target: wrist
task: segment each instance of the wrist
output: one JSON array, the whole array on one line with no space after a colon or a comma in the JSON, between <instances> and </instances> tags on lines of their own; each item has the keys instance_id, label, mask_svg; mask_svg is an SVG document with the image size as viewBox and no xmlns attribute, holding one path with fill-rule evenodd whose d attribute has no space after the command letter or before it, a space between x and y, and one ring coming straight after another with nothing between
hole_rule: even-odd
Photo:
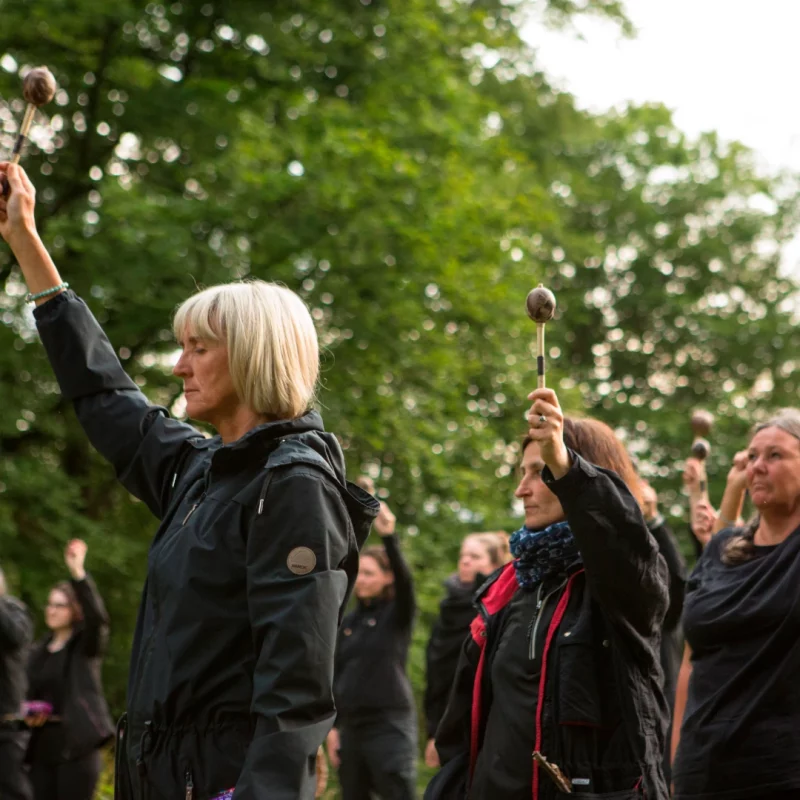
<instances>
[{"instance_id":1,"label":"wrist","mask_svg":"<svg viewBox=\"0 0 800 800\"><path fill-rule=\"evenodd\" d=\"M36 225L34 220L22 224L8 235L7 243L16 257L18 252L23 252L31 246L37 245L40 239Z\"/></svg>"},{"instance_id":2,"label":"wrist","mask_svg":"<svg viewBox=\"0 0 800 800\"><path fill-rule=\"evenodd\" d=\"M78 581L83 581L86 577L86 573L84 568L74 568L70 569L70 573L73 580Z\"/></svg>"},{"instance_id":3,"label":"wrist","mask_svg":"<svg viewBox=\"0 0 800 800\"><path fill-rule=\"evenodd\" d=\"M572 465L571 459L568 450L562 441L560 448L554 453L552 459L547 464L554 478L557 480L565 476Z\"/></svg>"}]
</instances>

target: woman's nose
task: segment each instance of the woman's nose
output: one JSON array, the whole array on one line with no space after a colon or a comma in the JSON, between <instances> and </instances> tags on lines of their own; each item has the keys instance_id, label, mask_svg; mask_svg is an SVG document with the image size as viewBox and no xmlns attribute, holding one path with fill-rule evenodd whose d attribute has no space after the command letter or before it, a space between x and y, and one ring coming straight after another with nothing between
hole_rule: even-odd
<instances>
[{"instance_id":1,"label":"woman's nose","mask_svg":"<svg viewBox=\"0 0 800 800\"><path fill-rule=\"evenodd\" d=\"M185 359L183 354L182 354L173 368L173 374L180 377L186 375L187 371Z\"/></svg>"}]
</instances>

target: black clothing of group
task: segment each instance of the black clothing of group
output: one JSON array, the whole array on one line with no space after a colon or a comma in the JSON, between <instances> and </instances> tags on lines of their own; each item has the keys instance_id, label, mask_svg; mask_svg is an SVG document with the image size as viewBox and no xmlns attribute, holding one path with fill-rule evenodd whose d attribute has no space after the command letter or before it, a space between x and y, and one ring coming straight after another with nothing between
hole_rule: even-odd
<instances>
[{"instance_id":1,"label":"black clothing of group","mask_svg":"<svg viewBox=\"0 0 800 800\"><path fill-rule=\"evenodd\" d=\"M26 668L27 650L33 636L33 625L25 606L15 598L3 595L0 599L0 799L5 800L29 800L30 789L23 771L23 764L28 736L9 720L4 723L3 719L19 714L22 703L26 695Z\"/></svg>"},{"instance_id":2,"label":"black clothing of group","mask_svg":"<svg viewBox=\"0 0 800 800\"><path fill-rule=\"evenodd\" d=\"M316 754L334 720L332 667L337 628L358 568L358 550L378 509L377 500L346 481L341 448L313 410L300 418L263 424L228 446L169 416L165 409L152 406L122 368L108 340L84 303L67 291L35 309L39 331L64 396L73 402L78 417L95 448L113 465L123 485L146 504L161 523L150 549L147 577L132 647L129 677L127 727L117 769L117 796L166 800L191 792L202 799L235 786L236 800L313 798Z\"/></svg>"},{"instance_id":3,"label":"black clothing of group","mask_svg":"<svg viewBox=\"0 0 800 800\"><path fill-rule=\"evenodd\" d=\"M730 567L722 562L722 550L729 539L741 531L725 530L712 537L688 582L684 616L685 635L692 652L693 667L673 775L676 800L739 800L761 796L800 796L800 574L800 528L777 546L757 547L753 559Z\"/></svg>"},{"instance_id":4,"label":"black clothing of group","mask_svg":"<svg viewBox=\"0 0 800 800\"><path fill-rule=\"evenodd\" d=\"M29 685L28 696L30 700L43 700L51 703L60 722L49 723L33 732L29 752L33 772L45 765L56 765L88 757L113 737L114 727L102 689L101 672L102 659L108 642L109 619L101 597L92 579L88 576L83 580L72 580L71 584L83 612L83 620L74 626L73 634L61 650L51 653L47 648L53 636L47 636L35 646L30 655L28 670Z\"/></svg>"},{"instance_id":5,"label":"black clothing of group","mask_svg":"<svg viewBox=\"0 0 800 800\"><path fill-rule=\"evenodd\" d=\"M369 797L370 789L386 800L403 800L414 796L415 755L417 733L413 695L406 668L416 607L411 571L402 554L396 537L392 535L381 538L395 579L392 597L358 600L356 608L345 616L339 634L336 656L335 679L335 695L338 714L336 726L340 734L340 778L344 800Z\"/></svg>"},{"instance_id":6,"label":"black clothing of group","mask_svg":"<svg viewBox=\"0 0 800 800\"><path fill-rule=\"evenodd\" d=\"M666 800L668 793L661 766L668 712L663 694L658 652L661 628L668 603L666 565L634 499L618 475L590 464L571 452L572 466L566 475L556 481L546 467L542 477L560 501L583 558L563 575L553 577L555 591L548 584L523 591L517 584L513 564L506 566L481 588L478 600L481 616L474 621L459 664L450 704L435 737L443 767L428 787L426 799L463 798L472 773L470 798L486 797L483 787L505 786L503 800L531 800L547 800L563 796L540 767L535 778L531 755L535 746L568 777L576 794L612 792L621 800L647 795L650 800ZM497 690L494 679L510 683L500 689L505 725L491 725ZM510 750L509 731L528 732L518 758ZM520 702L523 693L534 692L531 702ZM503 772L502 778L491 775L493 769Z\"/></svg>"},{"instance_id":7,"label":"black clothing of group","mask_svg":"<svg viewBox=\"0 0 800 800\"><path fill-rule=\"evenodd\" d=\"M531 797L531 769L518 769L520 764L529 766L534 745L535 724L541 674L541 659L532 653L533 633L531 621L538 619L539 628L546 630L552 619L555 603L546 603L537 608L542 598L559 589L562 582L546 587L540 584L541 591L518 591L507 608L498 633L499 641L491 666L492 699L485 726L484 741L476 762L470 796L477 798L504 797Z\"/></svg>"},{"instance_id":8,"label":"black clothing of group","mask_svg":"<svg viewBox=\"0 0 800 800\"><path fill-rule=\"evenodd\" d=\"M452 575L445 582L445 595L440 604L439 614L432 628L426 651L426 685L424 699L424 706L428 739L433 738L446 708L464 641L469 633L470 624L477 613L472 597L484 578L480 576L470 583L463 584L456 575Z\"/></svg>"}]
</instances>

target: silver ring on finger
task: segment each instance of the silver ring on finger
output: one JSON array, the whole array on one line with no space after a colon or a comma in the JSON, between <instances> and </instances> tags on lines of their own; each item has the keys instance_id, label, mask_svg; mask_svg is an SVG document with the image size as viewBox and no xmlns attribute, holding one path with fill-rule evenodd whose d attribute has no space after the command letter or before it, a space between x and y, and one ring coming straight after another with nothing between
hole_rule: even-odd
<instances>
[{"instance_id":1,"label":"silver ring on finger","mask_svg":"<svg viewBox=\"0 0 800 800\"><path fill-rule=\"evenodd\" d=\"M544 415L540 415L538 419L538 426L541 426L547 422L547 417Z\"/></svg>"}]
</instances>

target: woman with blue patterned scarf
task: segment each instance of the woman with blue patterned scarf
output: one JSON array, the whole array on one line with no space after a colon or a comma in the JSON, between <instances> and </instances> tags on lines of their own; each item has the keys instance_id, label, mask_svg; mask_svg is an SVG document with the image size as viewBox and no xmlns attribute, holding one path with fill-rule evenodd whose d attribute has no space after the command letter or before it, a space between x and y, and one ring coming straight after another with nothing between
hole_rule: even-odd
<instances>
[{"instance_id":1,"label":"woman with blue patterned scarf","mask_svg":"<svg viewBox=\"0 0 800 800\"><path fill-rule=\"evenodd\" d=\"M426 800L502 797L506 800L554 800L562 797L666 800L668 793L661 766L668 710L661 688L659 653L660 632L668 601L666 566L640 510L640 484L623 445L608 426L593 419L565 419L554 391L540 388L531 394L530 429L523 445L520 482L515 494L525 508L525 525L510 539L514 562L496 572L477 598L479 611L461 657L448 707L435 739L443 767L427 789Z\"/></svg>"}]
</instances>

